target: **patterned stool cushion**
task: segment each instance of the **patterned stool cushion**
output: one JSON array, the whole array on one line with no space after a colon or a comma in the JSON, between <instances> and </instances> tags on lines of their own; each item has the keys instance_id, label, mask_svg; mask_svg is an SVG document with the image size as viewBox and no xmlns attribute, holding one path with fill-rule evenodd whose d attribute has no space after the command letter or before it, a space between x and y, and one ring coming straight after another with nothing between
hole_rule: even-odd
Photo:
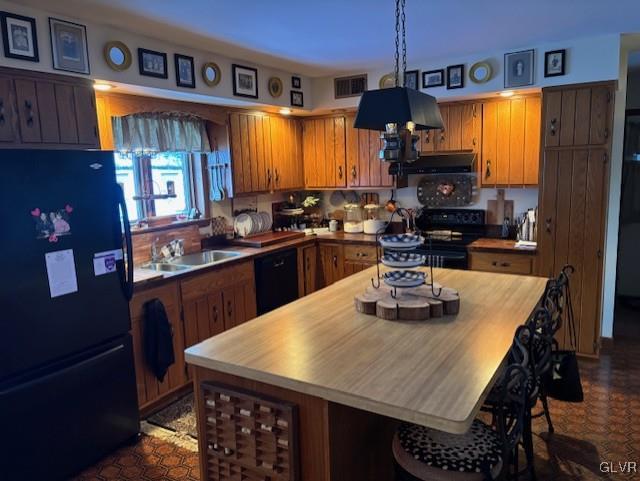
<instances>
[{"instance_id":1,"label":"patterned stool cushion","mask_svg":"<svg viewBox=\"0 0 640 481\"><path fill-rule=\"evenodd\" d=\"M472 426L466 433L461 435L451 434L408 423L402 424L397 433L397 438L403 451L424 465L434 468L456 472L497 474L502 467L501 446L497 433L480 420L474 420Z\"/></svg>"}]
</instances>

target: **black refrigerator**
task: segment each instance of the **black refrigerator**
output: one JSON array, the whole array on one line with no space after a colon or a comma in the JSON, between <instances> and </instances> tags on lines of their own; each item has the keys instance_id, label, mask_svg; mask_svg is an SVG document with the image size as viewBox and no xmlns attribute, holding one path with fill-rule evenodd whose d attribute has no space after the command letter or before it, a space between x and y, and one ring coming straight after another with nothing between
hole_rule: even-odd
<instances>
[{"instance_id":1,"label":"black refrigerator","mask_svg":"<svg viewBox=\"0 0 640 481\"><path fill-rule=\"evenodd\" d=\"M91 464L126 441L134 439L139 431L139 422L128 303L133 291L131 235L122 191L117 183L113 153L96 151L0 150L0 207L2 215L0 269L0 432L3 446L0 453L0 481L30 480L47 481L63 480Z\"/></svg>"}]
</instances>

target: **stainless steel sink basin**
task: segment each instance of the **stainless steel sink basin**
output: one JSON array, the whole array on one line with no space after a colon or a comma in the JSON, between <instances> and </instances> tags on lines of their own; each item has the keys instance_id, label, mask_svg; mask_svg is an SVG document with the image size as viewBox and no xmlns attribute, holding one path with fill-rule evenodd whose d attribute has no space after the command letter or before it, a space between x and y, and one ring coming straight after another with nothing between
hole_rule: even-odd
<instances>
[{"instance_id":1,"label":"stainless steel sink basin","mask_svg":"<svg viewBox=\"0 0 640 481\"><path fill-rule=\"evenodd\" d=\"M142 266L142 268L156 271L169 272L174 272L183 271L189 269L189 266L185 265L180 265L169 263L150 263Z\"/></svg>"},{"instance_id":2,"label":"stainless steel sink basin","mask_svg":"<svg viewBox=\"0 0 640 481\"><path fill-rule=\"evenodd\" d=\"M212 264L242 255L239 252L211 250L212 251L205 251L181 256L174 259L171 264L173 265L186 266L198 266Z\"/></svg>"}]
</instances>

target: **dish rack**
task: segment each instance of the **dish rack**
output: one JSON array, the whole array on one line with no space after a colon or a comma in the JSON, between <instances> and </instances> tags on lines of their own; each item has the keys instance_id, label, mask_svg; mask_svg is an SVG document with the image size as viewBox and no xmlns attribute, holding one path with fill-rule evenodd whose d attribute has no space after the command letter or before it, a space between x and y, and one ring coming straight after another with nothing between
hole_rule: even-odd
<instances>
[{"instance_id":1,"label":"dish rack","mask_svg":"<svg viewBox=\"0 0 640 481\"><path fill-rule=\"evenodd\" d=\"M371 284L376 289L381 288L381 281L392 288L391 297L397 298L397 288L413 288L424 285L430 287L432 295L436 298L440 296L442 288L435 288L432 262L429 265L429 275L415 269L424 265L429 256L415 252L417 248L424 243L425 239L419 233L391 234L383 234L396 213L401 217L405 217L404 209L399 208L392 215L385 227L376 233L376 243L380 248L376 249L376 260L377 274L375 279L371 277ZM396 269L380 274L380 264ZM380 258L380 250L384 252ZM430 277L431 282L427 282Z\"/></svg>"}]
</instances>

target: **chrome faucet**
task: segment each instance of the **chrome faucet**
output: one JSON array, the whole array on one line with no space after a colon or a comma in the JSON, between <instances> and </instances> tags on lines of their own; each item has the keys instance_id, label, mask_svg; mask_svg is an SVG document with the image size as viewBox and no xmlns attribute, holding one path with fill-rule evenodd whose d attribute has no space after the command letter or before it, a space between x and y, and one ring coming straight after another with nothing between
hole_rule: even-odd
<instances>
[{"instance_id":1,"label":"chrome faucet","mask_svg":"<svg viewBox=\"0 0 640 481\"><path fill-rule=\"evenodd\" d=\"M162 259L162 257L158 250L157 243L159 240L159 238L155 238L152 242L151 247L151 261L154 262L160 262Z\"/></svg>"}]
</instances>

